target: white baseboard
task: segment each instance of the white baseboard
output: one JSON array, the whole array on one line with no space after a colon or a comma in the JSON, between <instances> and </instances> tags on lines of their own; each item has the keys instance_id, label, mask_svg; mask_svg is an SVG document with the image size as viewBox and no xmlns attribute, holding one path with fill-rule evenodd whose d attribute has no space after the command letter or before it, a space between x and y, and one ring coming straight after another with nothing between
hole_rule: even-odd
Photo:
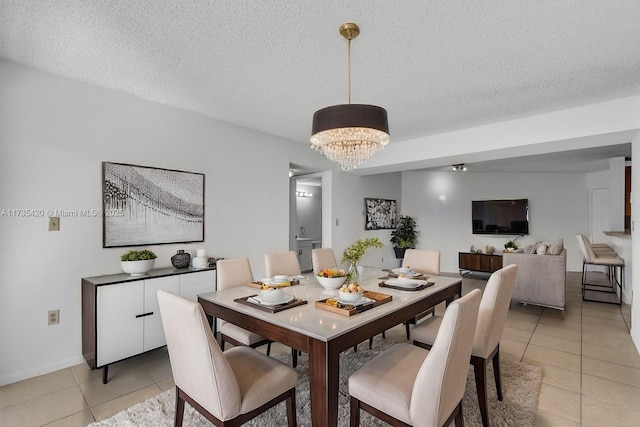
<instances>
[{"instance_id":1,"label":"white baseboard","mask_svg":"<svg viewBox=\"0 0 640 427\"><path fill-rule=\"evenodd\" d=\"M75 357L59 361L53 363L32 368L18 372L8 374L0 377L0 386L9 384L46 374L80 364L86 361L84 359L81 355Z\"/></svg>"}]
</instances>

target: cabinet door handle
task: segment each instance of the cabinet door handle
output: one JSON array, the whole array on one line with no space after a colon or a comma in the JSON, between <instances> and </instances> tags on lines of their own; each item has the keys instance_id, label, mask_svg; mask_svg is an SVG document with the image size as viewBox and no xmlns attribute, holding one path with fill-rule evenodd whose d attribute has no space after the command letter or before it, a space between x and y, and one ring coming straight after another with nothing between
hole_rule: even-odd
<instances>
[{"instance_id":1,"label":"cabinet door handle","mask_svg":"<svg viewBox=\"0 0 640 427\"><path fill-rule=\"evenodd\" d=\"M147 312L149 313L145 313L134 316L137 318L145 317L146 316L152 315L155 313L153 312Z\"/></svg>"}]
</instances>

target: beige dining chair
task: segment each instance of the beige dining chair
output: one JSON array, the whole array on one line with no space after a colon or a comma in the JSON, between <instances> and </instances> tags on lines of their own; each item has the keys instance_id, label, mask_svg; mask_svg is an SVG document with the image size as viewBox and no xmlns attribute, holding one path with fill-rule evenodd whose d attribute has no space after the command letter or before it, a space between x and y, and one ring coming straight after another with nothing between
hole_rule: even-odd
<instances>
[{"instance_id":1,"label":"beige dining chair","mask_svg":"<svg viewBox=\"0 0 640 427\"><path fill-rule=\"evenodd\" d=\"M500 374L499 353L499 346L510 305L511 298L517 275L517 265L512 264L492 273L485 287L479 309L477 325L473 339L473 345L470 359L474 369L478 399L483 427L489 427L487 397L487 365L492 360L498 400L502 401L502 394ZM428 349L435 344L444 317L436 316L417 324L412 330L413 340L414 345Z\"/></svg>"},{"instance_id":2,"label":"beige dining chair","mask_svg":"<svg viewBox=\"0 0 640 427\"><path fill-rule=\"evenodd\" d=\"M268 277L272 277L276 275L281 275L294 276L301 275L301 271L297 255L292 251L285 252L280 252L268 253L264 255L266 273ZM297 365L297 358L299 353L299 350L293 348L291 349L292 361L292 365L295 369Z\"/></svg>"},{"instance_id":3,"label":"beige dining chair","mask_svg":"<svg viewBox=\"0 0 640 427\"><path fill-rule=\"evenodd\" d=\"M295 252L291 251L281 252L268 253L264 255L265 263L266 275L271 278L275 275L279 275L296 276L301 274L301 271L298 258Z\"/></svg>"},{"instance_id":4,"label":"beige dining chair","mask_svg":"<svg viewBox=\"0 0 640 427\"><path fill-rule=\"evenodd\" d=\"M397 344L381 353L354 373L349 379L350 409L350 423L352 427L360 425L360 408L393 426L439 426L448 425L454 420L456 426L463 426L462 400L466 386L468 367L473 335L478 316L481 293L477 288L450 304L446 309L440 330L431 351L408 344Z\"/></svg>"},{"instance_id":5,"label":"beige dining chair","mask_svg":"<svg viewBox=\"0 0 640 427\"><path fill-rule=\"evenodd\" d=\"M314 275L316 275L324 269L333 269L337 268L337 263L334 252L332 248L322 248L318 249L312 249L312 262Z\"/></svg>"},{"instance_id":6,"label":"beige dining chair","mask_svg":"<svg viewBox=\"0 0 640 427\"><path fill-rule=\"evenodd\" d=\"M402 265L403 268L411 268L414 272L426 275L440 275L440 252L428 250L406 249ZM432 308L405 322L407 340L410 340L410 326L411 324L415 325L419 319L423 318L434 312L434 309Z\"/></svg>"},{"instance_id":7,"label":"beige dining chair","mask_svg":"<svg viewBox=\"0 0 640 427\"><path fill-rule=\"evenodd\" d=\"M235 347L223 352L218 345L200 304L163 290L157 292L162 322L166 338L173 378L176 386L175 426L182 426L185 402L195 409L216 426L239 426L282 401L286 401L288 427L296 426L295 389L298 377L296 371L277 360L264 355L252 348L244 346Z\"/></svg>"},{"instance_id":8,"label":"beige dining chair","mask_svg":"<svg viewBox=\"0 0 640 427\"><path fill-rule=\"evenodd\" d=\"M246 285L254 280L249 260L249 258L219 259L216 264L217 278L217 289L222 290ZM272 341L232 323L227 322L223 320L219 320L220 324L220 346L223 351L225 348L225 341L235 345L243 345L255 348L267 344L266 354L270 356L271 345Z\"/></svg>"}]
</instances>

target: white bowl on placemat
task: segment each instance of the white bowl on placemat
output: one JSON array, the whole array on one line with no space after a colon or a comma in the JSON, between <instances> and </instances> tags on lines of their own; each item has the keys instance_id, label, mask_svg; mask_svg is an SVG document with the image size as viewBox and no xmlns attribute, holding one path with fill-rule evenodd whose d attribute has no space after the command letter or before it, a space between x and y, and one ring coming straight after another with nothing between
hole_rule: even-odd
<instances>
[{"instance_id":1,"label":"white bowl on placemat","mask_svg":"<svg viewBox=\"0 0 640 427\"><path fill-rule=\"evenodd\" d=\"M262 290L260 293L260 297L262 301L270 303L278 302L282 301L286 298L282 289L277 289L271 288L268 290Z\"/></svg>"}]
</instances>

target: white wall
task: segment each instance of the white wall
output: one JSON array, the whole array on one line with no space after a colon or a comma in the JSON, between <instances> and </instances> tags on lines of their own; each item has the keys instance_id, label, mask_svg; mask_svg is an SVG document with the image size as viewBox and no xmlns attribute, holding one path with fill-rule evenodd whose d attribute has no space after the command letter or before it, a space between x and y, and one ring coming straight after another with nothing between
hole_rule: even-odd
<instances>
[{"instance_id":1,"label":"white wall","mask_svg":"<svg viewBox=\"0 0 640 427\"><path fill-rule=\"evenodd\" d=\"M640 259L640 241L635 230L636 224L640 225L640 202L636 202L640 199L640 166L632 166L632 182L631 186L632 190L632 224L631 228L632 232L632 253L634 261ZM637 349L640 351L640 274L631 276L627 275L626 280L632 281L632 291L631 336ZM632 142L632 158L640 159L640 131Z\"/></svg>"},{"instance_id":2,"label":"white wall","mask_svg":"<svg viewBox=\"0 0 640 427\"><path fill-rule=\"evenodd\" d=\"M205 243L150 246L158 254L157 267L170 267L170 258L180 247L192 252L197 248L206 248L209 254L222 257L249 256L256 276L264 275L263 254L268 251L288 249L289 162L321 167L329 162L305 145L215 121L203 116L153 103L131 95L76 82L0 60L0 210L21 209L101 209L101 161L113 161L205 173ZM47 232L47 218L3 215L0 219L0 243L3 255L0 259L0 385L83 362L81 355L81 277L120 272L119 256L125 248L102 249L102 218L61 218L60 232ZM60 324L47 327L47 310L60 309Z\"/></svg>"},{"instance_id":3,"label":"white wall","mask_svg":"<svg viewBox=\"0 0 640 427\"><path fill-rule=\"evenodd\" d=\"M338 166L305 145L213 120L200 115L147 101L138 97L85 84L0 60L0 213L13 209L101 209L101 161L111 161L198 172L206 174L204 243L148 246L158 254L157 267L169 267L171 257L179 248L194 253L196 248L206 248L210 255L226 257L248 256L256 277L264 276L264 253L289 248L289 164L294 163L317 169L332 169L328 173L337 190L333 200L329 197L329 215L340 215L341 225L328 228L338 254L356 238L377 234L388 243L388 232L364 232L363 197L399 198L400 174L375 177L359 177L339 172ZM47 232L47 217L0 216L0 316L0 385L16 381L84 362L81 353L81 277L120 272L119 256L126 248L102 249L102 218L73 217L61 219L60 232ZM60 309L60 324L47 327L47 310Z\"/></svg>"},{"instance_id":4,"label":"white wall","mask_svg":"<svg viewBox=\"0 0 640 427\"><path fill-rule=\"evenodd\" d=\"M399 173L391 173L364 177L348 174L333 174L332 181L333 194L332 207L332 244L338 263L340 263L342 252L356 240L361 238L378 237L386 247L382 249L370 248L361 261L361 265L377 266L387 268L394 268L398 264L389 240L391 230L364 230L365 224L364 198L396 199L400 202L401 188L401 178ZM398 213L402 213L402 208L400 204Z\"/></svg>"},{"instance_id":5,"label":"white wall","mask_svg":"<svg viewBox=\"0 0 640 427\"><path fill-rule=\"evenodd\" d=\"M441 271L446 272L458 272L458 251L468 251L472 245L483 250L486 245L495 246L496 251L501 251L505 243L516 236L497 236L475 235L471 231L471 200L525 198L529 199L529 212L530 216L529 235L517 240L519 248L540 241L555 242L558 238L563 238L567 252L567 269L573 271L581 271L581 257L575 236L588 230L588 211L589 195L584 174L556 173L552 174L520 173L426 172L413 171L402 173L402 195L403 213L417 217L419 235L417 248L441 250Z\"/></svg>"}]
</instances>

